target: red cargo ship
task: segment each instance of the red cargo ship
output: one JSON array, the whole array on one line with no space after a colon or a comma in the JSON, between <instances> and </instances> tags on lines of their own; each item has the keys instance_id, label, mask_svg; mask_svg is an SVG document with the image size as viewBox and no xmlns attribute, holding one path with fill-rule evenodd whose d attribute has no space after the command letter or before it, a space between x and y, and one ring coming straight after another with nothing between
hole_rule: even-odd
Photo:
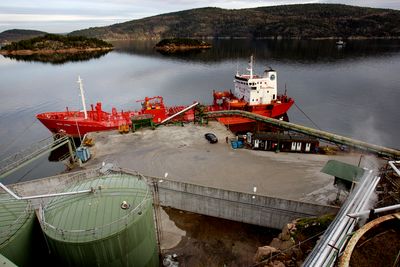
<instances>
[{"instance_id":1,"label":"red cargo ship","mask_svg":"<svg viewBox=\"0 0 400 267\"><path fill-rule=\"evenodd\" d=\"M72 111L66 108L66 111L58 112L47 112L36 115L37 118L53 133L64 133L74 137L81 137L87 133L92 132L118 129L121 125L126 125L130 126L132 123L131 118L138 115L149 114L155 123L161 123L177 114L178 114L187 109L181 116L172 119L178 120L189 121L194 121L194 111L185 106L177 106L166 108L161 96L151 97L152 98L147 97L143 100L139 100L142 104L142 109L138 111L122 111L118 112L114 107L111 113L103 111L101 103L99 101L95 106L91 105L91 110L87 111L86 108L84 93L81 79L79 77L78 82L80 86L83 107L83 111ZM193 107L198 104L195 103L189 107Z\"/></svg>"},{"instance_id":2,"label":"red cargo ship","mask_svg":"<svg viewBox=\"0 0 400 267\"><path fill-rule=\"evenodd\" d=\"M267 117L281 119L285 119L286 113L294 103L293 99L286 96L286 92L282 95L277 95L277 75L276 71L270 68L264 71L262 76L253 73L253 57L251 56L248 69L249 73L247 74L242 74L236 73L234 81L234 92L229 91L213 92L213 105L209 107L209 111L228 110L243 110L258 114ZM218 118L217 120L227 126L232 132L244 132L255 129L256 122L247 118L231 116Z\"/></svg>"},{"instance_id":3,"label":"red cargo ship","mask_svg":"<svg viewBox=\"0 0 400 267\"><path fill-rule=\"evenodd\" d=\"M141 100L142 105L142 109L138 111L118 111L113 107L111 113L103 111L101 103L97 103L95 106L91 105L91 110L87 111L85 101L83 88L81 79L79 77L78 82L80 86L83 107L83 111L70 111L67 107L66 111L60 112L48 112L35 115L52 133L65 133L74 137L80 137L89 132L118 129L122 125L126 125L130 126L132 117L144 114L149 114L155 123L162 123L168 120L194 121L194 111L192 108L199 103L196 103L190 106L181 106L165 107L162 96L158 96ZM253 57L251 57L248 70L250 74L242 74L236 73L234 81L235 85L233 94L231 91L213 92L213 104L206 108L207 111L229 110L244 110L268 117L282 119L295 101L285 95L277 95L277 72L271 69L265 70L262 76L253 74ZM257 122L250 119L234 116L232 117L223 117L216 119L227 126L231 131L236 132L253 130Z\"/></svg>"}]
</instances>

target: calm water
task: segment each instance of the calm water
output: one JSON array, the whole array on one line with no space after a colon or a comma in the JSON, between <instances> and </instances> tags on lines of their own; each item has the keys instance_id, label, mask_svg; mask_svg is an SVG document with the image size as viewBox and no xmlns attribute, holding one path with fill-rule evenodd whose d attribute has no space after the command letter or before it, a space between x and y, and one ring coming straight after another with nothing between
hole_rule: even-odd
<instances>
[{"instance_id":1,"label":"calm water","mask_svg":"<svg viewBox=\"0 0 400 267\"><path fill-rule=\"evenodd\" d=\"M343 48L336 47L333 41L215 40L213 49L203 52L182 54L173 56L160 54L152 49L154 42L115 42L116 50L92 60L55 64L11 59L0 56L0 159L30 144L49 136L48 130L35 119L35 114L42 112L64 110L66 106L73 108L81 108L77 80L79 74L83 79L88 104L102 101L105 110L110 110L112 106L122 109L139 109L139 103L135 102L147 96L163 95L166 105L189 104L196 100L205 103L212 103L212 89L232 89L233 76L237 69L244 70L251 54L255 55L257 72L261 73L266 65L278 70L278 83L281 94L286 88L288 95L294 97L298 106L322 129L376 144L400 149L397 137L400 129L399 119L400 111L398 103L400 96L400 41L351 41ZM26 180L63 171L63 164L50 162L45 157L10 177L5 179L5 183ZM312 126L311 122L294 106L288 113L291 122Z\"/></svg>"}]
</instances>

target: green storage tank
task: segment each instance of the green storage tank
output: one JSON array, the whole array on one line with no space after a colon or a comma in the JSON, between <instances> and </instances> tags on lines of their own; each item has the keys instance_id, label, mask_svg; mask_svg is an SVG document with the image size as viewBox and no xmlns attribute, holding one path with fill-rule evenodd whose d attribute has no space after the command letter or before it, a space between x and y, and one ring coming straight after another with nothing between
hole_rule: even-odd
<instances>
[{"instance_id":1,"label":"green storage tank","mask_svg":"<svg viewBox=\"0 0 400 267\"><path fill-rule=\"evenodd\" d=\"M19 266L28 266L32 258L32 244L33 232L35 221L35 217L30 202L23 200L18 200L3 192L0 195L0 253L15 264Z\"/></svg>"},{"instance_id":2,"label":"green storage tank","mask_svg":"<svg viewBox=\"0 0 400 267\"><path fill-rule=\"evenodd\" d=\"M60 260L60 265L71 266L159 266L158 251L152 205L152 194L145 180L140 176L119 173L117 174L110 174L90 180L82 181L71 187L67 191L76 191L92 189L91 193L62 196L53 199L41 211L41 224L51 251Z\"/></svg>"}]
</instances>

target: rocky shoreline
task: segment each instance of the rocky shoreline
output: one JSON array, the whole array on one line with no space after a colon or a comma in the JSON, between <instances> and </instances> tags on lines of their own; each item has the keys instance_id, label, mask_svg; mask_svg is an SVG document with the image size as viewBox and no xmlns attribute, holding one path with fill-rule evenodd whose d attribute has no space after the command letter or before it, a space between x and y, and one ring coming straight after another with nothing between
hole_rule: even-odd
<instances>
[{"instance_id":1,"label":"rocky shoreline","mask_svg":"<svg viewBox=\"0 0 400 267\"><path fill-rule=\"evenodd\" d=\"M155 48L157 51L168 52L182 51L195 50L205 49L209 49L213 46L209 45L197 45L193 46L189 45L167 45L163 46L156 46Z\"/></svg>"},{"instance_id":2,"label":"rocky shoreline","mask_svg":"<svg viewBox=\"0 0 400 267\"><path fill-rule=\"evenodd\" d=\"M111 47L104 47L102 48L76 48L60 49L54 50L50 49L36 50L0 50L0 54L3 55L15 55L19 56L39 54L47 54L68 53L72 54L76 53L85 52L102 51L106 51L114 49Z\"/></svg>"}]
</instances>

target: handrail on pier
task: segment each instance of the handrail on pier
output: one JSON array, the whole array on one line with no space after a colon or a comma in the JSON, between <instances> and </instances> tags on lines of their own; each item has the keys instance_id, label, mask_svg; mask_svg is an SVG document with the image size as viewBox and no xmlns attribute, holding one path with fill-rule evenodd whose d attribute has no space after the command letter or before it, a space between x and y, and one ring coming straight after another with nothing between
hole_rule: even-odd
<instances>
[{"instance_id":1,"label":"handrail on pier","mask_svg":"<svg viewBox=\"0 0 400 267\"><path fill-rule=\"evenodd\" d=\"M0 180L20 168L26 165L31 162L37 158L70 142L71 142L69 136L64 136L55 140L54 141L53 136L42 140L21 151L4 159L0 161Z\"/></svg>"}]
</instances>

